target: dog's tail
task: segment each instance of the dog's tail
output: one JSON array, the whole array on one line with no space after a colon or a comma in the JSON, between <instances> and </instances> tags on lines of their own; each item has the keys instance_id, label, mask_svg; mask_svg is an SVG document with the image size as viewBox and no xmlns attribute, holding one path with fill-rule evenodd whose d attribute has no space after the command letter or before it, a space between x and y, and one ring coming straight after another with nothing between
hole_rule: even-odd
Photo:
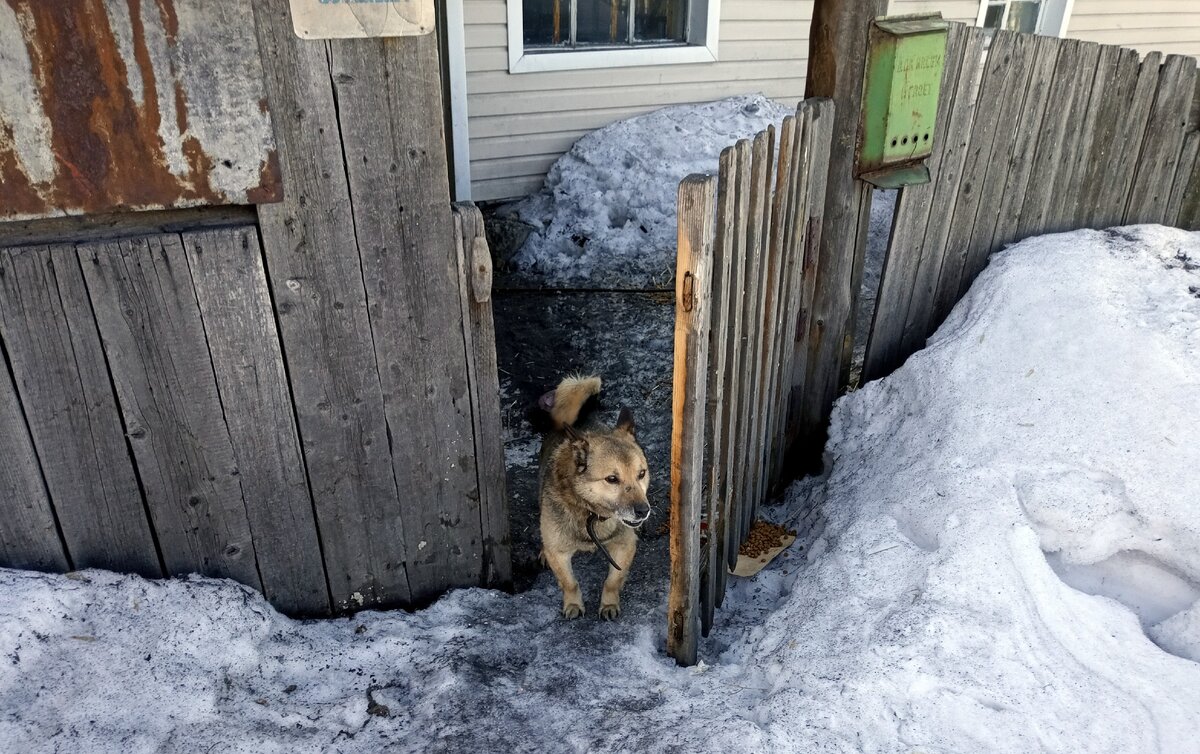
<instances>
[{"instance_id":1,"label":"dog's tail","mask_svg":"<svg viewBox=\"0 0 1200 754\"><path fill-rule=\"evenodd\" d=\"M601 377L575 375L563 379L552 394L552 405L547 408L554 427L557 431L575 424L585 403L601 391Z\"/></svg>"}]
</instances>

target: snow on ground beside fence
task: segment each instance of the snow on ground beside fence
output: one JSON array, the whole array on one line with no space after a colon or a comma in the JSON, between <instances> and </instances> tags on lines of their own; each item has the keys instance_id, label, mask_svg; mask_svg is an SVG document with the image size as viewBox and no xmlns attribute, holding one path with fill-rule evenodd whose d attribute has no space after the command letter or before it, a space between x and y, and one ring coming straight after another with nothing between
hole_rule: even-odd
<instances>
[{"instance_id":1,"label":"snow on ground beside fence","mask_svg":"<svg viewBox=\"0 0 1200 754\"><path fill-rule=\"evenodd\" d=\"M817 519L822 523L757 578L735 584L701 653L707 666L679 669L662 654L664 575L634 572L620 623L558 620L558 593L547 573L525 594L509 596L477 589L458 591L419 613L364 613L349 619L297 623L280 617L249 589L207 578L157 583L95 571L66 577L0 570L0 751L422 751L973 751L1186 751L1200 736L1200 522L1197 518L1200 381L1200 234L1141 226L1034 238L998 254L928 345L891 376L843 397L834 409L827 477L798 484L776 516L782 520ZM584 585L593 612L598 584Z\"/></svg>"},{"instance_id":2,"label":"snow on ground beside fence","mask_svg":"<svg viewBox=\"0 0 1200 754\"><path fill-rule=\"evenodd\" d=\"M778 125L796 109L759 95L744 95L704 104L669 107L618 122L584 136L552 166L542 190L506 209L535 228L511 261L520 272L536 275L546 284L570 287L670 287L674 272L676 239L676 198L678 183L690 173L716 173L721 151L741 138L748 138L772 124Z\"/></svg>"}]
</instances>

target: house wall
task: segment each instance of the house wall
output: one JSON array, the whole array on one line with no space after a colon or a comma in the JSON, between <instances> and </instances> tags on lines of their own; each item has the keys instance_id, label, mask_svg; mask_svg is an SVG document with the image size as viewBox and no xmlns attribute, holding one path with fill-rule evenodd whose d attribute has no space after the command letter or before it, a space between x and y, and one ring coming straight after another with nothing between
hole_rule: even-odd
<instances>
[{"instance_id":1,"label":"house wall","mask_svg":"<svg viewBox=\"0 0 1200 754\"><path fill-rule=\"evenodd\" d=\"M787 103L797 103L803 96L813 0L724 0L720 11L719 62L703 64L685 64L538 73L508 74L506 0L464 0L465 35L472 197L476 201L520 196L538 190L550 165L582 135L613 122L668 105L695 103L756 91Z\"/></svg>"},{"instance_id":2,"label":"house wall","mask_svg":"<svg viewBox=\"0 0 1200 754\"><path fill-rule=\"evenodd\" d=\"M540 73L508 74L506 0L463 0L469 148L473 200L484 201L521 196L538 190L550 165L582 135L619 120L669 105L695 103L756 91L785 102L793 103L803 97L813 0L722 0L718 62ZM1192 0L1075 0L1068 27L1068 36L1148 50L1200 54L1200 5ZM889 11L893 14L940 11L947 20L975 24L980 0L892 0Z\"/></svg>"},{"instance_id":3,"label":"house wall","mask_svg":"<svg viewBox=\"0 0 1200 754\"><path fill-rule=\"evenodd\" d=\"M1134 48L1143 54L1152 51L1200 56L1200 3L1195 0L1075 0L1068 24L1067 36L1108 44L1114 44Z\"/></svg>"}]
</instances>

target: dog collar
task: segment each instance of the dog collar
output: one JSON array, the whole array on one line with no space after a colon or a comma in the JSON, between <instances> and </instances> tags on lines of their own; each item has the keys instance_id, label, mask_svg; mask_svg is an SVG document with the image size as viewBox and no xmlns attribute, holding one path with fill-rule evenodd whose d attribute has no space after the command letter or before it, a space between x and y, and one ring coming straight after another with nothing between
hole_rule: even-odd
<instances>
[{"instance_id":1,"label":"dog collar","mask_svg":"<svg viewBox=\"0 0 1200 754\"><path fill-rule=\"evenodd\" d=\"M598 515L593 512L589 512L586 523L586 530L593 542L611 566L619 571L622 570L611 556L598 537L594 529L596 521L606 521L607 518L601 519Z\"/></svg>"}]
</instances>

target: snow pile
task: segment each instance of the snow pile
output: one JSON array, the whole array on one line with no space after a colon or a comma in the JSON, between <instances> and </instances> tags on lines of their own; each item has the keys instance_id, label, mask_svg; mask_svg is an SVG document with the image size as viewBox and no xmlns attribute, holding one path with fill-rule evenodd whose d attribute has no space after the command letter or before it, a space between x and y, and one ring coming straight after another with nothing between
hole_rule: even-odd
<instances>
[{"instance_id":1,"label":"snow pile","mask_svg":"<svg viewBox=\"0 0 1200 754\"><path fill-rule=\"evenodd\" d=\"M586 135L552 166L542 190L507 209L535 228L511 261L520 272L536 275L544 284L585 287L670 287L675 265L677 186L682 179L692 173L716 173L720 152L741 138L751 137L771 124L779 125L794 109L760 95L744 95L704 104L671 107L621 121Z\"/></svg>"},{"instance_id":2,"label":"snow pile","mask_svg":"<svg viewBox=\"0 0 1200 754\"><path fill-rule=\"evenodd\" d=\"M276 615L258 596L236 585L204 579L162 583L95 572L70 577L0 572L0 751L549 751L1118 752L1194 750L1200 734L1200 524L1197 519L1200 382L1200 235L1148 226L1105 232L1083 231L1026 241L998 255L930 343L895 374L842 398L835 410L828 477L796 486L780 518L823 522L756 579L738 582L701 653L709 665L681 670L662 655L665 576L633 567L621 623L596 621L599 564L580 558L590 617L569 623L557 619L558 593L547 573L525 595L459 590L417 615L365 613L348 620L296 623Z\"/></svg>"}]
</instances>

